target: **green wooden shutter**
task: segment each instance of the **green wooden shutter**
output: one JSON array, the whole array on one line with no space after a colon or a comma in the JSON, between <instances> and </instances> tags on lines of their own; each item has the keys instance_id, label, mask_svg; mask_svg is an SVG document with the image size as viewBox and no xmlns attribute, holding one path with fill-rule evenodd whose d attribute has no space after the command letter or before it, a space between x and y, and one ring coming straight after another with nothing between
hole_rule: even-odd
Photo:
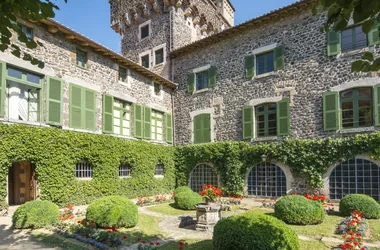
<instances>
[{"instance_id":1,"label":"green wooden shutter","mask_svg":"<svg viewBox=\"0 0 380 250\"><path fill-rule=\"evenodd\" d=\"M82 123L82 99L83 101L82 94L82 88L78 86L71 84L70 85L70 101L69 103L70 107L69 111L70 113L70 127L73 128L82 128L83 124Z\"/></svg>"},{"instance_id":2,"label":"green wooden shutter","mask_svg":"<svg viewBox=\"0 0 380 250\"><path fill-rule=\"evenodd\" d=\"M5 81L6 73L6 63L0 61L0 116L4 116L4 112L5 98L5 93L6 79Z\"/></svg>"},{"instance_id":3,"label":"green wooden shutter","mask_svg":"<svg viewBox=\"0 0 380 250\"><path fill-rule=\"evenodd\" d=\"M372 46L378 44L380 44L380 34L378 29L380 25L380 23L377 21L375 21L375 23L373 27L369 33L368 35L369 41L369 45Z\"/></svg>"},{"instance_id":4,"label":"green wooden shutter","mask_svg":"<svg viewBox=\"0 0 380 250\"><path fill-rule=\"evenodd\" d=\"M323 117L324 121L323 122L325 131L335 131L339 129L339 123L340 125L339 116L339 102L338 98L339 94L338 92L325 92L323 95Z\"/></svg>"},{"instance_id":5,"label":"green wooden shutter","mask_svg":"<svg viewBox=\"0 0 380 250\"><path fill-rule=\"evenodd\" d=\"M84 89L84 98L85 102L84 107L84 129L92 131L96 131L96 93L93 91L88 89Z\"/></svg>"},{"instance_id":6,"label":"green wooden shutter","mask_svg":"<svg viewBox=\"0 0 380 250\"><path fill-rule=\"evenodd\" d=\"M151 108L147 107L144 107L144 139L152 139L151 136L152 132L151 125L152 127L151 122L152 120L151 115L152 111ZM155 139L154 137L153 139Z\"/></svg>"},{"instance_id":7,"label":"green wooden shutter","mask_svg":"<svg viewBox=\"0 0 380 250\"><path fill-rule=\"evenodd\" d=\"M113 133L114 121L113 112L114 114L114 97L110 95L106 94L104 94L103 97L103 115L102 119L103 119L102 125L103 129L103 132L108 133Z\"/></svg>"},{"instance_id":8,"label":"green wooden shutter","mask_svg":"<svg viewBox=\"0 0 380 250\"><path fill-rule=\"evenodd\" d=\"M203 135L202 130L203 118L202 114L198 115L193 118L193 124L194 142L195 144L204 142L203 141Z\"/></svg>"},{"instance_id":9,"label":"green wooden shutter","mask_svg":"<svg viewBox=\"0 0 380 250\"><path fill-rule=\"evenodd\" d=\"M134 133L136 138L143 138L143 110L141 105L137 104L133 104L134 108L134 113L133 111L134 119Z\"/></svg>"},{"instance_id":10,"label":"green wooden shutter","mask_svg":"<svg viewBox=\"0 0 380 250\"><path fill-rule=\"evenodd\" d=\"M194 73L190 73L190 75L189 73L187 78L188 82L188 92L192 93L193 91L194 93L195 87L195 75Z\"/></svg>"},{"instance_id":11,"label":"green wooden shutter","mask_svg":"<svg viewBox=\"0 0 380 250\"><path fill-rule=\"evenodd\" d=\"M46 118L46 123L48 124L62 126L63 122L63 81L60 79L49 77L47 79L47 95Z\"/></svg>"},{"instance_id":12,"label":"green wooden shutter","mask_svg":"<svg viewBox=\"0 0 380 250\"><path fill-rule=\"evenodd\" d=\"M340 32L336 32L332 30L331 29L328 33L327 38L328 38L327 45L327 52L328 56L331 56L339 54L341 50L341 42L340 40L341 34Z\"/></svg>"},{"instance_id":13,"label":"green wooden shutter","mask_svg":"<svg viewBox=\"0 0 380 250\"><path fill-rule=\"evenodd\" d=\"M286 136L290 134L290 111L289 98L284 98L284 99L278 102L277 103L277 108L276 112L277 120L277 135L280 136Z\"/></svg>"},{"instance_id":14,"label":"green wooden shutter","mask_svg":"<svg viewBox=\"0 0 380 250\"><path fill-rule=\"evenodd\" d=\"M172 119L172 115L168 113L166 115L166 142L171 143L173 142L173 130Z\"/></svg>"},{"instance_id":15,"label":"green wooden shutter","mask_svg":"<svg viewBox=\"0 0 380 250\"><path fill-rule=\"evenodd\" d=\"M211 115L209 114L203 114L202 117L203 129L202 127L203 141L201 142L206 143L211 142Z\"/></svg>"},{"instance_id":16,"label":"green wooden shutter","mask_svg":"<svg viewBox=\"0 0 380 250\"><path fill-rule=\"evenodd\" d=\"M275 70L279 70L284 69L284 48L283 46L279 46L274 49L274 68Z\"/></svg>"},{"instance_id":17,"label":"green wooden shutter","mask_svg":"<svg viewBox=\"0 0 380 250\"><path fill-rule=\"evenodd\" d=\"M242 118L243 130L242 135L243 133L243 139L252 139L254 136L254 126L253 107L251 106L243 106Z\"/></svg>"},{"instance_id":18,"label":"green wooden shutter","mask_svg":"<svg viewBox=\"0 0 380 250\"><path fill-rule=\"evenodd\" d=\"M374 98L373 96L374 110L374 121L375 126L380 126L380 84L378 84L373 87L373 92Z\"/></svg>"},{"instance_id":19,"label":"green wooden shutter","mask_svg":"<svg viewBox=\"0 0 380 250\"><path fill-rule=\"evenodd\" d=\"M246 56L245 59L245 66L246 78L251 79L255 74L255 69L254 56L252 55L248 56Z\"/></svg>"},{"instance_id":20,"label":"green wooden shutter","mask_svg":"<svg viewBox=\"0 0 380 250\"><path fill-rule=\"evenodd\" d=\"M209 75L208 73L209 79L209 87L215 87L216 83L216 74L217 70L216 67L212 66L209 70Z\"/></svg>"}]
</instances>

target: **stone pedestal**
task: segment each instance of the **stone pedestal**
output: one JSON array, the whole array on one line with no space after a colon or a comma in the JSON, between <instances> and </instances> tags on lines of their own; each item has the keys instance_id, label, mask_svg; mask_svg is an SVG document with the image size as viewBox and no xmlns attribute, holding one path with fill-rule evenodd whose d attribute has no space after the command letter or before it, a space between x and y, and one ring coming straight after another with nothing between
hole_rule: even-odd
<instances>
[{"instance_id":1,"label":"stone pedestal","mask_svg":"<svg viewBox=\"0 0 380 250\"><path fill-rule=\"evenodd\" d=\"M196 230L208 230L214 227L214 226L221 218L222 217L221 212L221 205L217 204L208 204L203 203L196 205L196 217L197 219Z\"/></svg>"}]
</instances>

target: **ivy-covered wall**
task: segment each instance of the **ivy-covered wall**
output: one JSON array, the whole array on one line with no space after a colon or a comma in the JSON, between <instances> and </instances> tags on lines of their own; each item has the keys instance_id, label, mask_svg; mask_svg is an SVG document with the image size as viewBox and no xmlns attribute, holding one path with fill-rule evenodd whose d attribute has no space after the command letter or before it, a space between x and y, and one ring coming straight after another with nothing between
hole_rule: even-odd
<instances>
[{"instance_id":1,"label":"ivy-covered wall","mask_svg":"<svg viewBox=\"0 0 380 250\"><path fill-rule=\"evenodd\" d=\"M245 178L246 174L252 167L261 162L265 157L268 161L275 160L285 164L291 169L293 176L306 176L309 190L317 189L323 187L322 176L330 166L350 159L361 154L367 154L375 159L380 159L380 132L373 134L360 134L354 137L350 137L342 139L321 139L309 140L291 139L278 143L265 143L254 145L244 142L227 142L182 146L176 148L176 157L177 185L187 185L189 175L198 163L213 163L214 167L220 178L221 185L226 192L232 194L237 194L242 193L245 183Z\"/></svg>"},{"instance_id":2,"label":"ivy-covered wall","mask_svg":"<svg viewBox=\"0 0 380 250\"><path fill-rule=\"evenodd\" d=\"M139 195L143 196L169 192L175 188L174 148L162 145L157 145L141 141L129 141L111 136L73 132L54 128L42 128L23 125L10 125L0 124L0 200L4 200L7 195L6 187L8 171L14 162L29 161L35 165L36 171L41 192L41 199L47 199L61 205L68 204L85 204L98 197L114 194L135 198ZM76 163L86 158L93 165L93 179L88 181L78 180L74 176ZM118 178L118 172L120 162L131 165L131 178ZM164 178L154 178L156 163L164 163Z\"/></svg>"}]
</instances>

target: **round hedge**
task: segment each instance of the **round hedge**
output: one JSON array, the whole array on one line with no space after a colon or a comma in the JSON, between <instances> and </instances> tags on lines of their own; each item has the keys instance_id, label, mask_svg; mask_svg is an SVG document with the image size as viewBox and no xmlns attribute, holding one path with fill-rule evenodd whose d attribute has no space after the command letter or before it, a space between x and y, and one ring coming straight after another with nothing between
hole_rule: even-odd
<instances>
[{"instance_id":1,"label":"round hedge","mask_svg":"<svg viewBox=\"0 0 380 250\"><path fill-rule=\"evenodd\" d=\"M189 187L185 186L183 186L176 188L174 191L175 195L176 195L183 192L193 192Z\"/></svg>"},{"instance_id":2,"label":"round hedge","mask_svg":"<svg viewBox=\"0 0 380 250\"><path fill-rule=\"evenodd\" d=\"M202 197L198 194L194 192L182 192L178 194L177 193L174 199L175 199L175 205L179 208L185 210L195 210L195 205L201 203L202 201Z\"/></svg>"},{"instance_id":3,"label":"round hedge","mask_svg":"<svg viewBox=\"0 0 380 250\"><path fill-rule=\"evenodd\" d=\"M362 216L363 216L368 219L376 219L380 218L380 206L372 197L362 194L352 194L344 196L340 201L339 206L339 208L340 212L345 216L349 216L355 210L362 212Z\"/></svg>"},{"instance_id":4,"label":"round hedge","mask_svg":"<svg viewBox=\"0 0 380 250\"><path fill-rule=\"evenodd\" d=\"M279 219L283 220L286 224L301 225L311 225L318 224L322 223L326 215L325 209L323 207L320 201L309 200L302 196L296 195L286 196L279 199L274 206L275 216Z\"/></svg>"},{"instance_id":5,"label":"round hedge","mask_svg":"<svg viewBox=\"0 0 380 250\"><path fill-rule=\"evenodd\" d=\"M59 215L60 217L58 206L53 203L49 201L36 200L34 201L30 201L25 203L18 207L12 217L12 225L16 228L22 229L25 228L41 228L48 225L53 225L59 222Z\"/></svg>"},{"instance_id":6,"label":"round hedge","mask_svg":"<svg viewBox=\"0 0 380 250\"><path fill-rule=\"evenodd\" d=\"M136 205L131 201L124 197L120 196L109 196L94 200L88 207L86 213L86 220L94 220L98 227L110 226L117 227L123 227L127 228L136 226L138 219L138 209Z\"/></svg>"},{"instance_id":7,"label":"round hedge","mask_svg":"<svg viewBox=\"0 0 380 250\"><path fill-rule=\"evenodd\" d=\"M266 215L258 215L251 212L241 214L229 217L221 220L215 225L213 237L213 242L214 250L254 249L279 250L299 250L300 248L299 240L297 234L283 222L272 216Z\"/></svg>"}]
</instances>

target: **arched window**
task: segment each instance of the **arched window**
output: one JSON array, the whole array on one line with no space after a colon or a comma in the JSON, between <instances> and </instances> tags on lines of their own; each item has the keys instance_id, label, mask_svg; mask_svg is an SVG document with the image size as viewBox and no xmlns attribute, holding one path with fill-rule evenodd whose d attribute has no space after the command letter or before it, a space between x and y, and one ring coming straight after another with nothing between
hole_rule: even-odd
<instances>
[{"instance_id":1,"label":"arched window","mask_svg":"<svg viewBox=\"0 0 380 250\"><path fill-rule=\"evenodd\" d=\"M351 160L341 163L335 167L331 174L329 179L329 183L330 199L341 199L344 195L349 194L365 194L370 196L374 198L375 200L380 201L379 189L380 183L380 167L376 164L370 161L363 159L351 159Z\"/></svg>"},{"instance_id":2,"label":"arched window","mask_svg":"<svg viewBox=\"0 0 380 250\"><path fill-rule=\"evenodd\" d=\"M218 178L217 174L212 167L206 164L200 164L195 167L195 168L190 175L189 184L190 184L190 188L195 192L199 192L201 191L203 186L206 185L211 184L214 186L218 186Z\"/></svg>"},{"instance_id":3,"label":"arched window","mask_svg":"<svg viewBox=\"0 0 380 250\"><path fill-rule=\"evenodd\" d=\"M279 197L287 194L286 190L287 192L286 185L286 178L285 174L281 168L275 164L266 162L262 162L251 169L248 178L248 195L251 196Z\"/></svg>"},{"instance_id":4,"label":"arched window","mask_svg":"<svg viewBox=\"0 0 380 250\"><path fill-rule=\"evenodd\" d=\"M87 179L92 178L92 164L86 160L82 160L76 164L75 173L75 177L79 179Z\"/></svg>"}]
</instances>

